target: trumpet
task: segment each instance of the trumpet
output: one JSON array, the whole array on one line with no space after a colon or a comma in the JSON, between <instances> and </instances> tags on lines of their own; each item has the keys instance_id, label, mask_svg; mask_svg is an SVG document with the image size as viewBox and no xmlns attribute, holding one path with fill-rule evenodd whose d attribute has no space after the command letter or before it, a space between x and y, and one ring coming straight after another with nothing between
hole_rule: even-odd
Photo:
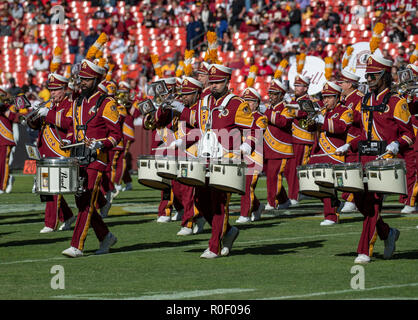
<instances>
[{"instance_id":1,"label":"trumpet","mask_svg":"<svg viewBox=\"0 0 418 320\"><path fill-rule=\"evenodd\" d=\"M26 125L33 129L37 129L35 128L37 127L34 122L39 118L38 111L43 107L48 104L51 100L51 99L48 100L34 107L32 111L25 115L22 115L20 118L20 122L24 125Z\"/></svg>"},{"instance_id":2,"label":"trumpet","mask_svg":"<svg viewBox=\"0 0 418 320\"><path fill-rule=\"evenodd\" d=\"M308 114L307 118L301 119L299 121L299 125L302 129L306 129L310 126L315 124L315 120L314 120L316 116L322 113L322 111L326 109L326 105L318 110L313 112L308 112Z\"/></svg>"}]
</instances>

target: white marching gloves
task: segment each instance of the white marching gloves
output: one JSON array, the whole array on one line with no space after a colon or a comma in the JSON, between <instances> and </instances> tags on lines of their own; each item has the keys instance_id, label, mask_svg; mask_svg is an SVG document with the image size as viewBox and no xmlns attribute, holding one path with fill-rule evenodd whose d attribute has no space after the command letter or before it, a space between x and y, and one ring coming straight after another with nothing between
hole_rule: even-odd
<instances>
[{"instance_id":1,"label":"white marching gloves","mask_svg":"<svg viewBox=\"0 0 418 320\"><path fill-rule=\"evenodd\" d=\"M399 143L398 141L395 141L391 142L388 146L387 144L386 151L387 151L393 154L394 155L398 154L399 150Z\"/></svg>"},{"instance_id":2,"label":"white marching gloves","mask_svg":"<svg viewBox=\"0 0 418 320\"><path fill-rule=\"evenodd\" d=\"M184 104L178 101L173 101L171 104L173 110L177 111L177 112L181 113L185 107Z\"/></svg>"},{"instance_id":3,"label":"white marching gloves","mask_svg":"<svg viewBox=\"0 0 418 320\"><path fill-rule=\"evenodd\" d=\"M143 124L143 118L141 117L137 117L139 118L135 118L133 124L134 122L134 126L142 126Z\"/></svg>"},{"instance_id":4,"label":"white marching gloves","mask_svg":"<svg viewBox=\"0 0 418 320\"><path fill-rule=\"evenodd\" d=\"M45 107L41 107L37 112L38 117L46 117L49 111L49 108Z\"/></svg>"},{"instance_id":5,"label":"white marching gloves","mask_svg":"<svg viewBox=\"0 0 418 320\"><path fill-rule=\"evenodd\" d=\"M318 114L314 117L314 121L319 124L324 124L324 116L322 114Z\"/></svg>"},{"instance_id":6,"label":"white marching gloves","mask_svg":"<svg viewBox=\"0 0 418 320\"><path fill-rule=\"evenodd\" d=\"M174 147L180 148L183 144L183 140L181 139L177 139L172 142L171 143L169 146L169 148L176 148Z\"/></svg>"},{"instance_id":7,"label":"white marching gloves","mask_svg":"<svg viewBox=\"0 0 418 320\"><path fill-rule=\"evenodd\" d=\"M244 155L251 155L251 146L249 144L245 143L244 143L240 145L240 149Z\"/></svg>"},{"instance_id":8,"label":"white marching gloves","mask_svg":"<svg viewBox=\"0 0 418 320\"><path fill-rule=\"evenodd\" d=\"M259 111L263 114L264 114L267 108L265 104L260 104L259 107Z\"/></svg>"},{"instance_id":9,"label":"white marching gloves","mask_svg":"<svg viewBox=\"0 0 418 320\"><path fill-rule=\"evenodd\" d=\"M350 148L350 144L345 144L342 146L337 148L335 152L337 154L345 154Z\"/></svg>"},{"instance_id":10,"label":"white marching gloves","mask_svg":"<svg viewBox=\"0 0 418 320\"><path fill-rule=\"evenodd\" d=\"M93 140L89 146L89 149L93 150L100 149L103 147L103 143L101 141Z\"/></svg>"}]
</instances>

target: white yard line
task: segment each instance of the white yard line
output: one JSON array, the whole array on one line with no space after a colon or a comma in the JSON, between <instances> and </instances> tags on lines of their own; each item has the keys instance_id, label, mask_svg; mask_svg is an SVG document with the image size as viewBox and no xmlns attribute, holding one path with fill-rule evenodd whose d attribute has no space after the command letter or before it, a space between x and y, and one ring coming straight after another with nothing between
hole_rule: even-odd
<instances>
[{"instance_id":1,"label":"white yard line","mask_svg":"<svg viewBox=\"0 0 418 320\"><path fill-rule=\"evenodd\" d=\"M255 291L254 289L230 288L228 289L197 290L192 291L176 292L166 293L150 295L134 296L115 298L103 297L103 294L98 294L68 295L63 295L53 296L50 298L67 299L81 299L79 298L98 300L103 299L108 300L112 299L121 300L174 300L192 298L214 295L236 293Z\"/></svg>"},{"instance_id":2,"label":"white yard line","mask_svg":"<svg viewBox=\"0 0 418 320\"><path fill-rule=\"evenodd\" d=\"M368 291L399 288L410 287L414 287L418 286L418 283L409 283L407 284L397 284L377 287L367 288L360 290L349 289L345 290L330 291L318 292L306 294L286 296L271 297L262 300L271 300L294 299L299 299L315 297L329 295L334 295L352 292L360 293ZM410 298L405 298L408 299L413 299L412 297Z\"/></svg>"}]
</instances>

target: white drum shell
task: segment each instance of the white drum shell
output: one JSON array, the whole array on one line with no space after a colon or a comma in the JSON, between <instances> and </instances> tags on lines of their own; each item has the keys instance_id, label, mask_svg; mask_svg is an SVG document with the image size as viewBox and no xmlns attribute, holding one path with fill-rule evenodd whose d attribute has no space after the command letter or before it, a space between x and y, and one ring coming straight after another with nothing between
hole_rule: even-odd
<instances>
[{"instance_id":1,"label":"white drum shell","mask_svg":"<svg viewBox=\"0 0 418 320\"><path fill-rule=\"evenodd\" d=\"M180 160L177 164L177 181L183 184L191 186L204 186L206 183L206 163L193 160Z\"/></svg>"},{"instance_id":2,"label":"white drum shell","mask_svg":"<svg viewBox=\"0 0 418 320\"><path fill-rule=\"evenodd\" d=\"M42 158L44 159L37 160L35 189L36 193L46 195L73 194L77 192L79 187L79 164L77 159L73 158Z\"/></svg>"},{"instance_id":3,"label":"white drum shell","mask_svg":"<svg viewBox=\"0 0 418 320\"><path fill-rule=\"evenodd\" d=\"M356 192L360 192L364 190L363 173L361 163L357 166L353 166L353 165L349 163L347 164L334 166L334 188L342 192L350 192L348 193Z\"/></svg>"},{"instance_id":4,"label":"white drum shell","mask_svg":"<svg viewBox=\"0 0 418 320\"><path fill-rule=\"evenodd\" d=\"M160 177L157 173L157 166L155 157L151 156L144 156L138 158L137 162L138 170L138 182L143 185L155 189L162 190L170 188L171 184L170 180Z\"/></svg>"},{"instance_id":5,"label":"white drum shell","mask_svg":"<svg viewBox=\"0 0 418 320\"><path fill-rule=\"evenodd\" d=\"M297 172L298 179L299 183L299 193L309 196L320 198L326 198L334 195L334 188L327 188L319 185L315 183L315 179L313 173L313 167L298 167Z\"/></svg>"},{"instance_id":6,"label":"white drum shell","mask_svg":"<svg viewBox=\"0 0 418 320\"><path fill-rule=\"evenodd\" d=\"M161 158L163 159L156 159L157 171L157 175L163 178L168 179L175 179L177 176L177 162L175 158L169 159L171 158L165 158L167 159Z\"/></svg>"},{"instance_id":7,"label":"white drum shell","mask_svg":"<svg viewBox=\"0 0 418 320\"><path fill-rule=\"evenodd\" d=\"M367 179L368 191L386 194L400 194L407 195L407 185L406 180L405 167L401 165L395 165L388 162L386 165L384 164L380 166L368 165L367 163L365 168Z\"/></svg>"},{"instance_id":8,"label":"white drum shell","mask_svg":"<svg viewBox=\"0 0 418 320\"><path fill-rule=\"evenodd\" d=\"M245 169L245 165L239 164L233 164L211 163L210 165L209 186L225 192L237 193L241 195L245 195L245 184L246 180Z\"/></svg>"},{"instance_id":9,"label":"white drum shell","mask_svg":"<svg viewBox=\"0 0 418 320\"><path fill-rule=\"evenodd\" d=\"M327 188L333 188L334 186L333 168L331 164L314 164L313 167L313 173L315 181L316 184Z\"/></svg>"}]
</instances>

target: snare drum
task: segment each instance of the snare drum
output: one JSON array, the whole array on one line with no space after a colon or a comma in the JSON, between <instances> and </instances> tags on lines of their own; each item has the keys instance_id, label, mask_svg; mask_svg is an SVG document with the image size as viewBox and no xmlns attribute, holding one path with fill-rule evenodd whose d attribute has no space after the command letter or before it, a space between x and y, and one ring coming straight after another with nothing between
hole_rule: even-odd
<instances>
[{"instance_id":1,"label":"snare drum","mask_svg":"<svg viewBox=\"0 0 418 320\"><path fill-rule=\"evenodd\" d=\"M241 195L245 195L245 186L246 178L245 173L246 164L242 162L243 163L224 163L220 160L213 160L210 165L209 170L209 186L213 187L226 192L237 193Z\"/></svg>"},{"instance_id":2,"label":"snare drum","mask_svg":"<svg viewBox=\"0 0 418 320\"><path fill-rule=\"evenodd\" d=\"M319 198L325 198L333 196L335 192L333 188L329 188L321 186L315 183L315 178L313 173L314 171L314 164L309 164L307 165L297 166L297 173L299 184L299 193L304 195L311 196Z\"/></svg>"},{"instance_id":3,"label":"snare drum","mask_svg":"<svg viewBox=\"0 0 418 320\"><path fill-rule=\"evenodd\" d=\"M334 164L334 186L337 190L350 193L355 192L360 192L364 190L363 175L362 163L346 163L342 164Z\"/></svg>"},{"instance_id":4,"label":"snare drum","mask_svg":"<svg viewBox=\"0 0 418 320\"><path fill-rule=\"evenodd\" d=\"M313 174L315 182L317 185L328 188L332 188L334 187L333 166L332 164L326 163L319 163L315 164L312 164L313 168Z\"/></svg>"},{"instance_id":5,"label":"snare drum","mask_svg":"<svg viewBox=\"0 0 418 320\"><path fill-rule=\"evenodd\" d=\"M46 195L69 194L77 193L79 186L79 161L75 158L43 158L36 161L36 188L35 186L36 193Z\"/></svg>"},{"instance_id":6,"label":"snare drum","mask_svg":"<svg viewBox=\"0 0 418 320\"><path fill-rule=\"evenodd\" d=\"M170 188L171 183L170 180L160 177L157 173L157 165L156 161L155 156L151 155L145 155L143 156L139 156L137 160L138 172L138 182L143 185L155 189L162 190Z\"/></svg>"},{"instance_id":7,"label":"snare drum","mask_svg":"<svg viewBox=\"0 0 418 320\"><path fill-rule=\"evenodd\" d=\"M177 181L183 184L191 186L204 186L206 183L206 167L207 165L205 161L203 161L188 159L190 160L179 160L177 163Z\"/></svg>"},{"instance_id":8,"label":"snare drum","mask_svg":"<svg viewBox=\"0 0 418 320\"><path fill-rule=\"evenodd\" d=\"M163 178L168 179L175 179L177 176L177 161L176 157L172 156L168 156L166 157L156 158L157 171L157 175Z\"/></svg>"},{"instance_id":9,"label":"snare drum","mask_svg":"<svg viewBox=\"0 0 418 320\"><path fill-rule=\"evenodd\" d=\"M384 160L379 160L373 161L366 163L365 168L366 175L367 179L368 191L386 194L407 194L406 175L406 170L405 161L401 159L386 159Z\"/></svg>"}]
</instances>

